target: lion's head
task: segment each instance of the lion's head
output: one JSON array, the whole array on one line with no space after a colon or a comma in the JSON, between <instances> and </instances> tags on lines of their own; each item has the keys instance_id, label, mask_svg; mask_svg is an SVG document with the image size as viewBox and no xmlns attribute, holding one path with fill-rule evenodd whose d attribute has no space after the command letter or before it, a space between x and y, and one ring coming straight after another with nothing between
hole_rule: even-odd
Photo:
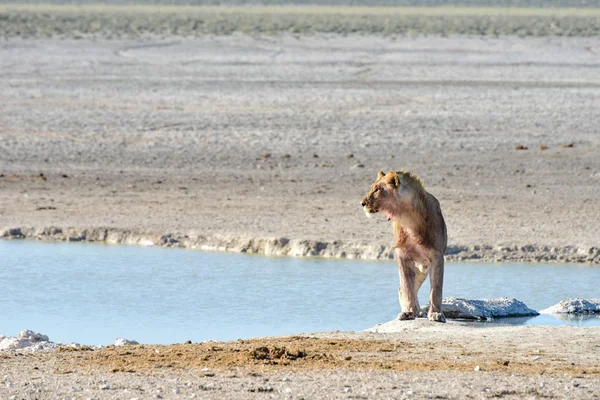
<instances>
[{"instance_id":1,"label":"lion's head","mask_svg":"<svg viewBox=\"0 0 600 400\"><path fill-rule=\"evenodd\" d=\"M369 218L373 213L383 212L386 216L388 221L399 215L400 207L403 200L410 201L414 193L423 191L422 181L416 176L406 171L391 171L386 174L381 171L379 172L376 180L372 185L366 196L362 199L361 204L365 213Z\"/></svg>"},{"instance_id":2,"label":"lion's head","mask_svg":"<svg viewBox=\"0 0 600 400\"><path fill-rule=\"evenodd\" d=\"M369 218L371 214L382 212L387 216L388 220L391 220L396 212L398 200L398 191L399 179L397 173L391 170L387 175L380 171L375 182L372 185L366 196L362 199L361 204L365 213Z\"/></svg>"}]
</instances>

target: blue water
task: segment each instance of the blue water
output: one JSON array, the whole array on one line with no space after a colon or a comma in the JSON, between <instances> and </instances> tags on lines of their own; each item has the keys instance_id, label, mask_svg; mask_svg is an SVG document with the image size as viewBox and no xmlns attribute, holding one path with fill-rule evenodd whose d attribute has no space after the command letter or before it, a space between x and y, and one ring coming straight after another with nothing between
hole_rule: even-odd
<instances>
[{"instance_id":1,"label":"blue water","mask_svg":"<svg viewBox=\"0 0 600 400\"><path fill-rule=\"evenodd\" d=\"M178 343L186 341L219 340L331 330L361 330L395 318L399 311L397 296L398 277L394 262L376 262L262 257L239 254L208 253L187 250L72 243L53 243L0 240L0 334L13 335L25 328L42 332L58 343L75 341L88 344L110 344L119 336L145 343ZM569 297L597 298L600 267L571 265L501 264L449 263L446 267L444 295L471 298L515 297L534 309L543 309ZM600 325L600 318L565 321L547 315L534 318L498 320L499 323ZM420 304L427 304L428 282L420 291ZM494 326L479 323L475 326Z\"/></svg>"}]
</instances>

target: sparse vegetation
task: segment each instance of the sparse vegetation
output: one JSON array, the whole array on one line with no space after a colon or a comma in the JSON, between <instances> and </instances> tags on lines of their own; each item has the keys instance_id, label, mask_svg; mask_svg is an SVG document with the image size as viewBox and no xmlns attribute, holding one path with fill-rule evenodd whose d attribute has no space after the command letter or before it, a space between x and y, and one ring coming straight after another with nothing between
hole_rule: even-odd
<instances>
[{"instance_id":1,"label":"sparse vegetation","mask_svg":"<svg viewBox=\"0 0 600 400\"><path fill-rule=\"evenodd\" d=\"M600 0L42 0L18 0L14 3L29 4L96 4L119 5L127 4L166 5L190 5L199 6L216 5L220 6L243 5L273 5L277 6L288 5L312 5L316 4L332 6L382 6L405 7L422 6L429 7L449 6L457 7L535 7L554 8L558 7L569 8L595 8L600 7Z\"/></svg>"},{"instance_id":2,"label":"sparse vegetation","mask_svg":"<svg viewBox=\"0 0 600 400\"><path fill-rule=\"evenodd\" d=\"M479 35L558 36L595 36L600 34L600 9L547 8L447 7L362 7L294 6L279 7L265 6L179 6L145 5L141 6L93 5L78 6L70 5L5 5L0 6L0 37L21 37L25 38L48 37L64 37L75 38L88 36L107 38L138 38L150 36L181 36L228 35L238 32L253 35L269 35L288 33L297 35L322 33L345 34L398 35L411 34L440 35L469 34Z\"/></svg>"}]
</instances>

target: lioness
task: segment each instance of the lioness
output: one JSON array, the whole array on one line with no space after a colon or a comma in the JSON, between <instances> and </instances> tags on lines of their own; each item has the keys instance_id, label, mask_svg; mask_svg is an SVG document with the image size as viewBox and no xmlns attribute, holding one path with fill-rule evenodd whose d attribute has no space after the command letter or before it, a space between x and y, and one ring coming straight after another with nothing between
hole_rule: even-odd
<instances>
[{"instance_id":1,"label":"lioness","mask_svg":"<svg viewBox=\"0 0 600 400\"><path fill-rule=\"evenodd\" d=\"M384 213L393 225L395 240L395 255L398 263L400 276L399 297L401 312L398 317L401 320L411 320L418 316L420 309L417 294L420 287L429 273L431 286L428 319L432 321L447 322L442 312L442 292L444 268L444 255L447 244L447 235L445 223L438 200L424 189L422 180L409 172L403 171L391 171L386 174L379 172L377 179L366 196L362 200L361 204L367 216L379 212Z\"/></svg>"}]
</instances>

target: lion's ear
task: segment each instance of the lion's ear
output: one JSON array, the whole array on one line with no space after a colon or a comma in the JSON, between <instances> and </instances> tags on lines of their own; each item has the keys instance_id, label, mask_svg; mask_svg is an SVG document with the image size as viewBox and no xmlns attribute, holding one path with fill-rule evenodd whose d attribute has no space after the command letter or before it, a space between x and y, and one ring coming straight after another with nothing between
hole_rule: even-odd
<instances>
[{"instance_id":1,"label":"lion's ear","mask_svg":"<svg viewBox=\"0 0 600 400\"><path fill-rule=\"evenodd\" d=\"M399 178L396 172L394 171L390 171L386 176L386 182L395 188L398 188L399 186Z\"/></svg>"},{"instance_id":2,"label":"lion's ear","mask_svg":"<svg viewBox=\"0 0 600 400\"><path fill-rule=\"evenodd\" d=\"M382 171L381 170L378 174L378 178L377 178L378 180L385 176L384 172Z\"/></svg>"}]
</instances>

